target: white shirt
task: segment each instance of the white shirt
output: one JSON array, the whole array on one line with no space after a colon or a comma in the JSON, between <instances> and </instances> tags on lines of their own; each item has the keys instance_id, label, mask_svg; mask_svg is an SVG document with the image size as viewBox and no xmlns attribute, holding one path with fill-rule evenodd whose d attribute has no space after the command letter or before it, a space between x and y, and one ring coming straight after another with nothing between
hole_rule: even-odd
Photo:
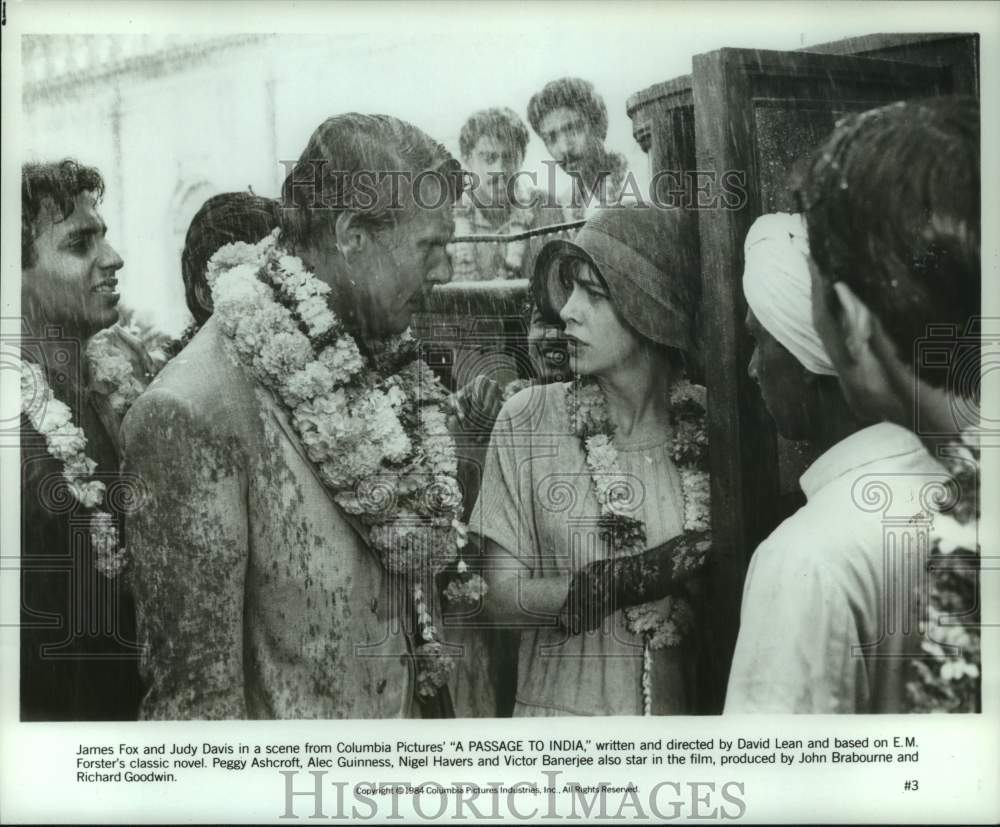
<instances>
[{"instance_id":1,"label":"white shirt","mask_svg":"<svg viewBox=\"0 0 1000 827\"><path fill-rule=\"evenodd\" d=\"M740 630L728 685L725 713L776 712L805 713L904 712L906 672L910 657L919 651L917 588L925 570L931 522L930 496L948 476L913 433L886 422L858 431L826 451L799 479L808 503L784 522L756 549L744 585Z\"/></svg>"}]
</instances>

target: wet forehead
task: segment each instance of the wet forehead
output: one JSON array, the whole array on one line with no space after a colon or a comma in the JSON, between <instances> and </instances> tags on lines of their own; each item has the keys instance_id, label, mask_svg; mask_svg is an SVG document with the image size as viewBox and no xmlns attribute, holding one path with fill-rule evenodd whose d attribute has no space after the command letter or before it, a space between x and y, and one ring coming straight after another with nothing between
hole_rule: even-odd
<instances>
[{"instance_id":1,"label":"wet forehead","mask_svg":"<svg viewBox=\"0 0 1000 827\"><path fill-rule=\"evenodd\" d=\"M756 343L766 348L771 345L777 345L782 352L787 352L785 348L767 328L761 323L752 310L748 308L745 324L748 333L752 336Z\"/></svg>"},{"instance_id":2,"label":"wet forehead","mask_svg":"<svg viewBox=\"0 0 1000 827\"><path fill-rule=\"evenodd\" d=\"M478 141L472 151L472 156L493 154L504 155L512 155L515 151L512 140L507 140L498 136L483 135Z\"/></svg>"},{"instance_id":3,"label":"wet forehead","mask_svg":"<svg viewBox=\"0 0 1000 827\"><path fill-rule=\"evenodd\" d=\"M559 107L548 112L541 120L539 127L539 131L543 137L553 134L557 134L567 131L582 131L586 126L583 118L579 112L567 107Z\"/></svg>"},{"instance_id":4,"label":"wet forehead","mask_svg":"<svg viewBox=\"0 0 1000 827\"><path fill-rule=\"evenodd\" d=\"M53 236L60 238L72 234L87 232L104 233L107 229L97 209L96 199L92 193L79 193L74 200L72 212L63 218L57 205L49 199L43 201L37 227L37 236L51 231Z\"/></svg>"},{"instance_id":5,"label":"wet forehead","mask_svg":"<svg viewBox=\"0 0 1000 827\"><path fill-rule=\"evenodd\" d=\"M761 343L771 336L757 318L752 309L748 307L745 319L745 327L748 333Z\"/></svg>"}]
</instances>

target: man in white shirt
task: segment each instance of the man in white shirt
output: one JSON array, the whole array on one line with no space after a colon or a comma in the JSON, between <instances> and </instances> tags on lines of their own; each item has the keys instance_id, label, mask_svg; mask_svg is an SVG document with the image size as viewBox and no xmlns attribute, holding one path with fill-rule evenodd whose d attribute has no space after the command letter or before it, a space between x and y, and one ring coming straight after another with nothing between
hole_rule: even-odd
<instances>
[{"instance_id":1,"label":"man in white shirt","mask_svg":"<svg viewBox=\"0 0 1000 827\"><path fill-rule=\"evenodd\" d=\"M980 148L979 105L973 98L947 97L889 105L845 119L816 153L800 193L805 209L812 260L813 320L840 377L848 401L859 414L895 423L915 433L947 474L947 486L929 506L936 513L930 541L931 570L922 586L926 635L921 656L912 662L906 689L908 708L921 711L978 711L981 707L979 634L978 517L981 355Z\"/></svg>"},{"instance_id":2,"label":"man in white shirt","mask_svg":"<svg viewBox=\"0 0 1000 827\"><path fill-rule=\"evenodd\" d=\"M919 571L918 551L930 521L919 496L924 486L945 476L913 434L888 422L867 426L852 413L839 386L834 368L812 324L806 231L801 215L776 214L759 218L746 239L744 288L749 308L747 324L756 345L749 369L780 432L790 439L808 439L824 452L800 478L808 503L778 527L754 552L745 583L739 636L730 675L725 713L773 712L777 713L900 712L905 679L904 666L920 645L911 621L915 617L907 578Z\"/></svg>"}]
</instances>

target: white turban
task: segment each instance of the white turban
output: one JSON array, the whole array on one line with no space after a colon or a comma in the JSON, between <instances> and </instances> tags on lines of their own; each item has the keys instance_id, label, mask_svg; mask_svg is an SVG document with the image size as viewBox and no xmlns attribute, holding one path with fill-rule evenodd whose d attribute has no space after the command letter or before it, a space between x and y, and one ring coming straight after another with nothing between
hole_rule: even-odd
<instances>
[{"instance_id":1,"label":"white turban","mask_svg":"<svg viewBox=\"0 0 1000 827\"><path fill-rule=\"evenodd\" d=\"M802 214L775 213L761 216L752 224L745 241L743 286L747 303L761 325L811 373L823 375L837 375L834 368L813 325L811 306L811 282L808 261L809 255L807 229Z\"/></svg>"}]
</instances>

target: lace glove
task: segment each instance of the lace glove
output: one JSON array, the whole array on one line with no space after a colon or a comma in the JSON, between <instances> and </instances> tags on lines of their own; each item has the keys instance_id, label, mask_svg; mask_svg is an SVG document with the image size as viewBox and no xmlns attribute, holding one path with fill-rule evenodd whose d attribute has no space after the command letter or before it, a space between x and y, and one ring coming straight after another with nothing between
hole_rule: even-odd
<instances>
[{"instance_id":1,"label":"lace glove","mask_svg":"<svg viewBox=\"0 0 1000 827\"><path fill-rule=\"evenodd\" d=\"M703 531L682 534L640 554L596 561L575 572L560 617L561 624L573 635L598 628L605 617L615 611L681 593L691 579L703 571L711 549L711 532Z\"/></svg>"}]
</instances>

